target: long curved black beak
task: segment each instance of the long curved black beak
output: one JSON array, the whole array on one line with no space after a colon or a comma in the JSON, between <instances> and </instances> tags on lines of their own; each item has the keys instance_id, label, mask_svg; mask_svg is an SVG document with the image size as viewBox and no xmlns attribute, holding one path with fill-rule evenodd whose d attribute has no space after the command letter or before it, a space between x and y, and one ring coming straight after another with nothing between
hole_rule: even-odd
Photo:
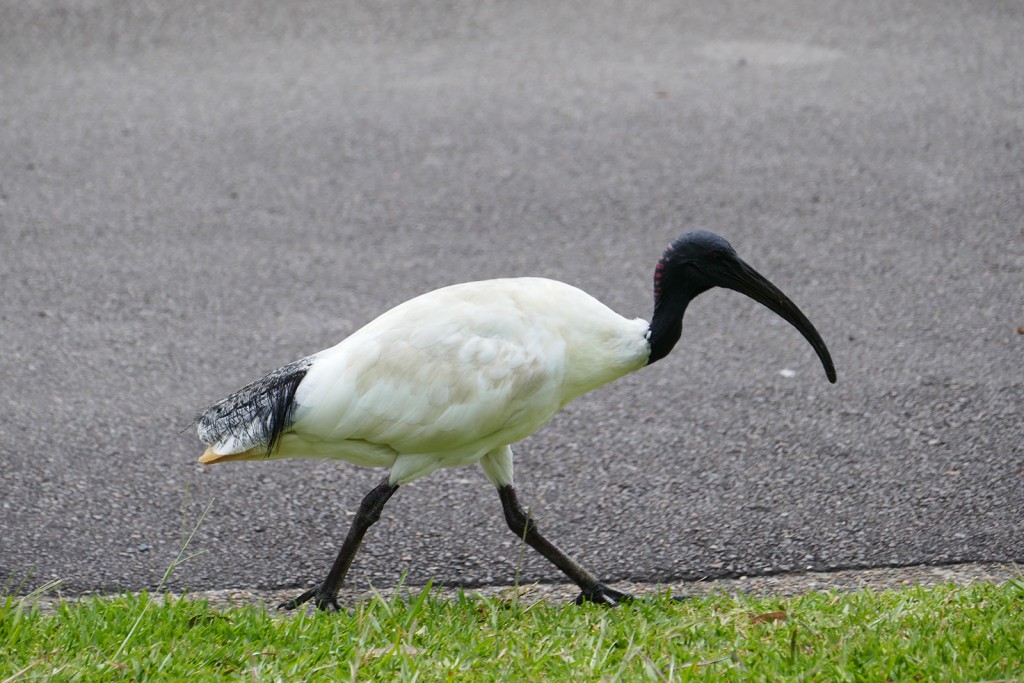
<instances>
[{"instance_id":1,"label":"long curved black beak","mask_svg":"<svg viewBox=\"0 0 1024 683\"><path fill-rule=\"evenodd\" d=\"M798 330L811 345L822 363L828 379L832 383L836 383L837 377L831 356L823 340L813 325L796 305L781 291L780 289L737 256L719 263L711 280L715 285L733 290L744 294L765 306L786 320Z\"/></svg>"}]
</instances>

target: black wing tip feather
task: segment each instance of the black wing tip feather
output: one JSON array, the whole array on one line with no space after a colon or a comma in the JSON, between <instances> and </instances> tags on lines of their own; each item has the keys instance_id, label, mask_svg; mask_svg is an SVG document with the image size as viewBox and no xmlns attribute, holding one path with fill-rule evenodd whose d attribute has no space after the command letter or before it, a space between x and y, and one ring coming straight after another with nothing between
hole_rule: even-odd
<instances>
[{"instance_id":1,"label":"black wing tip feather","mask_svg":"<svg viewBox=\"0 0 1024 683\"><path fill-rule=\"evenodd\" d=\"M281 438L292 423L296 404L294 395L312 363L312 358L308 357L282 367L255 381L214 404L196 418L196 423L200 439L211 444L227 436L245 435L254 445L266 444L268 458L278 448Z\"/></svg>"},{"instance_id":2,"label":"black wing tip feather","mask_svg":"<svg viewBox=\"0 0 1024 683\"><path fill-rule=\"evenodd\" d=\"M294 398L297 388L305 376L308 369L307 365L287 376L275 387L277 395L270 402L270 413L267 425L267 432L269 436L267 450L267 457L273 454L280 444L280 440L286 430L291 426L296 405Z\"/></svg>"}]
</instances>

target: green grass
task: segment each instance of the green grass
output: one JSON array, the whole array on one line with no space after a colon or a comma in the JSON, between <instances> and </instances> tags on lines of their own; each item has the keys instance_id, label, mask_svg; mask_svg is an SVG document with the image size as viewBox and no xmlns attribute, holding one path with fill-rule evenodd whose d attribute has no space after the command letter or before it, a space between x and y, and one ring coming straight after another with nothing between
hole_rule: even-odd
<instances>
[{"instance_id":1,"label":"green grass","mask_svg":"<svg viewBox=\"0 0 1024 683\"><path fill-rule=\"evenodd\" d=\"M468 595L445 601L425 589L402 598L375 599L334 614L282 614L252 607L219 610L202 601L168 600L166 604L145 594L61 603L55 613L44 613L15 598L0 598L0 683L28 680L320 680L521 681L674 680L957 681L1024 680L1024 582L1012 581L882 592L816 593L781 600L722 595L677 602L658 597L611 610L594 606L526 605Z\"/></svg>"}]
</instances>

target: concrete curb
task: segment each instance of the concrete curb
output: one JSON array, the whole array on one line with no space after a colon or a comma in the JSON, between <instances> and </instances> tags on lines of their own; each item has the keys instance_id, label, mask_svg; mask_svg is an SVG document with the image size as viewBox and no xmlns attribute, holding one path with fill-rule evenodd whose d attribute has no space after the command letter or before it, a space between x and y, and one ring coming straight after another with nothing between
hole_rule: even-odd
<instances>
[{"instance_id":1,"label":"concrete curb","mask_svg":"<svg viewBox=\"0 0 1024 683\"><path fill-rule=\"evenodd\" d=\"M1013 563L976 562L950 565L848 569L825 572L792 573L723 579L678 581L660 583L621 581L608 582L615 587L639 595L651 595L669 591L676 596L703 596L715 593L786 597L817 591L850 592L867 588L876 591L899 589L918 585L927 587L947 583L962 585L978 582L1003 583L1013 579L1024 580L1024 566ZM267 590L225 589L186 592L184 598L194 600L206 600L216 607L266 606L269 610L301 591L297 588ZM519 599L529 604L540 602L569 603L577 596L578 588L572 584L524 584L518 587ZM512 586L451 587L435 585L434 590L440 597L453 598L461 592L467 595L504 596L511 598L516 589ZM415 594L421 590L422 586L404 586L379 590L355 590L341 591L340 603L349 605L371 599L377 594L390 598L397 591ZM39 598L36 604L44 611L51 611L62 600L74 600L79 598L47 595Z\"/></svg>"}]
</instances>

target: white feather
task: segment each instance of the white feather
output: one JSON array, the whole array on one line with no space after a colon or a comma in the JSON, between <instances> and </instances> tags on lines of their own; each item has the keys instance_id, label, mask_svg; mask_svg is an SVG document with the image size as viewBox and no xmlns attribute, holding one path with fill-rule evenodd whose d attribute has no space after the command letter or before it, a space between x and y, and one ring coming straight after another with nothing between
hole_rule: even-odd
<instances>
[{"instance_id":1,"label":"white feather","mask_svg":"<svg viewBox=\"0 0 1024 683\"><path fill-rule=\"evenodd\" d=\"M466 283L437 290L408 301L388 311L334 347L316 354L295 393L294 419L272 457L338 458L362 465L391 467L391 482L402 485L440 468L466 465L492 454L484 464L485 471L496 484L512 482L511 451L505 447L537 431L571 399L643 366L649 356L646 321L625 319L583 291L560 282L535 277ZM233 453L230 439L213 445L218 455Z\"/></svg>"}]
</instances>

